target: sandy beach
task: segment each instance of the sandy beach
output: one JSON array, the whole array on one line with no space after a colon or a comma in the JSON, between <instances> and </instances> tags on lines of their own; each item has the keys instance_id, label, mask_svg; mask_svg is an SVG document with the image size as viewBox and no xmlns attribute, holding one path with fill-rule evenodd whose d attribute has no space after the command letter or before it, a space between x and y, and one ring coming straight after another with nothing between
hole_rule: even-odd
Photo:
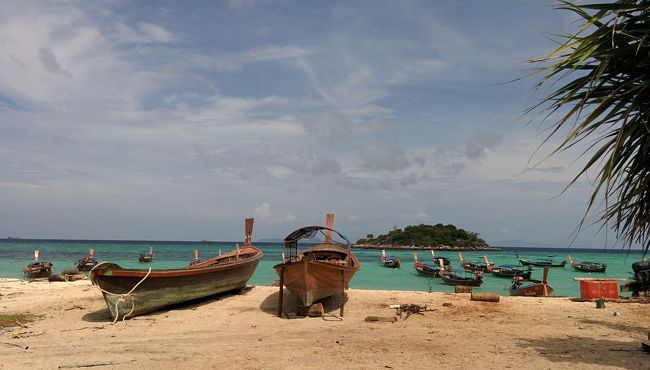
<instances>
[{"instance_id":1,"label":"sandy beach","mask_svg":"<svg viewBox=\"0 0 650 370\"><path fill-rule=\"evenodd\" d=\"M324 318L281 319L276 316L278 287L253 286L242 294L226 295L153 313L113 324L100 291L87 281L53 283L0 280L0 316L25 314L30 320L2 330L0 349L0 369L108 368L115 369L207 369L211 368L266 369L304 368L403 369L444 367L454 369L497 369L510 368L541 369L650 369L650 355L640 352L640 342L647 342L650 329L650 304L606 302L606 309L597 309L594 302L574 302L567 298L545 298L502 297L499 303L470 301L469 294L356 290L349 290L343 321L338 318L338 298L325 301L326 314ZM395 322L365 322L365 316L395 316L395 311L387 305L407 303L426 305L431 311L402 318ZM285 312L295 311L296 301L285 290Z\"/></svg>"}]
</instances>

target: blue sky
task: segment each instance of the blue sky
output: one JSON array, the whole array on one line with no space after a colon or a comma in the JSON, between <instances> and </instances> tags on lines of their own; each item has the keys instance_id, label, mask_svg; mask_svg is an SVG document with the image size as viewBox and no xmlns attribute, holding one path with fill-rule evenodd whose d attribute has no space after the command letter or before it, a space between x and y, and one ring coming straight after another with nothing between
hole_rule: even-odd
<instances>
[{"instance_id":1,"label":"blue sky","mask_svg":"<svg viewBox=\"0 0 650 370\"><path fill-rule=\"evenodd\" d=\"M75 1L45 2L2 1L0 12L0 236L59 238L192 240L241 240L244 217L256 217L255 238L278 238L303 225L324 223L325 212L336 213L335 228L354 239L411 224L451 223L479 234L491 244L526 242L540 245L567 246L584 210L591 185L583 180L560 196L561 191L581 167L576 152L566 153L527 170L551 150L553 142L534 153L545 136L544 125L526 125L521 113L539 98L532 94L533 78L505 84L528 73L533 66L522 61L547 52L554 46L547 36L575 29L571 14L553 9L550 1L352 1L313 2L252 0L167 2L117 1L98 2ZM577 238L576 246L601 247L614 244L613 236L587 226Z\"/></svg>"}]
</instances>

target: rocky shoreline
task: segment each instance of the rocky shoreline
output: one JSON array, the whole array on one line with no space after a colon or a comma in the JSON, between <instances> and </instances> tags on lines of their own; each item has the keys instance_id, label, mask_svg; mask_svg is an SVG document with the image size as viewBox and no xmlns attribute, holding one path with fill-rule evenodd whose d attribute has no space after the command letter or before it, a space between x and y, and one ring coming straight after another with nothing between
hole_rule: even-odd
<instances>
[{"instance_id":1,"label":"rocky shoreline","mask_svg":"<svg viewBox=\"0 0 650 370\"><path fill-rule=\"evenodd\" d=\"M411 245L407 246L389 245L358 244L354 244L352 248L363 249L375 249L379 250L383 249L398 250L425 250L448 251L486 251L490 252L499 251L503 251L502 248L486 246L471 247L451 246L444 245L438 246L417 246Z\"/></svg>"}]
</instances>

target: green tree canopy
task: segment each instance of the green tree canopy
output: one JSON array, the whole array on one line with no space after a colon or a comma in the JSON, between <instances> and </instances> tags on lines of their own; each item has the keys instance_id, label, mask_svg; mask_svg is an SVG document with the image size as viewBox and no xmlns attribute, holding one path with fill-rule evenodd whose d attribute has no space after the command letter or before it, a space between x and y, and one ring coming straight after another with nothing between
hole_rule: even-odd
<instances>
[{"instance_id":1,"label":"green tree canopy","mask_svg":"<svg viewBox=\"0 0 650 370\"><path fill-rule=\"evenodd\" d=\"M535 72L543 74L535 89L548 86L550 90L541 102L530 110L544 113L545 119L552 121L549 137L561 134L564 138L552 152L550 156L580 144L584 144L587 163L571 182L570 186L589 172L595 173L596 180L578 231L591 211L596 213L604 228L614 227L617 237L629 246L640 243L647 253L650 244L650 0L621 0L607 3L578 5L562 1L558 8L572 12L583 20L575 33L560 36L558 48L531 62L540 63Z\"/></svg>"},{"instance_id":2,"label":"green tree canopy","mask_svg":"<svg viewBox=\"0 0 650 370\"><path fill-rule=\"evenodd\" d=\"M359 240L359 244L363 243L381 245L383 244L404 246L408 245L423 246L436 246L440 245L459 246L473 247L486 245L485 241L479 237L479 233L468 232L453 225L444 225L439 223L435 225L428 225L422 224L415 226L406 226L403 230L395 227L387 233L380 235L375 238L371 238L372 234L368 234L368 238Z\"/></svg>"}]
</instances>

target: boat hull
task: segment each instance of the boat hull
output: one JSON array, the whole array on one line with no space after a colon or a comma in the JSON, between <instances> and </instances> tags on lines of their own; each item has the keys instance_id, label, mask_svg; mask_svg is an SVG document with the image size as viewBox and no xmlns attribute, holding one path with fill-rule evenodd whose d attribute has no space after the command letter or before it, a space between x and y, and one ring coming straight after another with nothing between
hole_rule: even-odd
<instances>
[{"instance_id":1,"label":"boat hull","mask_svg":"<svg viewBox=\"0 0 650 370\"><path fill-rule=\"evenodd\" d=\"M434 277L439 277L440 270L441 269L432 267L432 266L417 262L413 265L418 274L423 276Z\"/></svg>"},{"instance_id":2,"label":"boat hull","mask_svg":"<svg viewBox=\"0 0 650 370\"><path fill-rule=\"evenodd\" d=\"M320 300L340 293L343 289L347 289L350 281L359 268L359 263L355 260L352 267L339 265L302 258L302 260L275 265L274 268L281 278L284 272L283 282L284 286L294 295L298 298L304 306L310 306Z\"/></svg>"},{"instance_id":3,"label":"boat hull","mask_svg":"<svg viewBox=\"0 0 650 370\"><path fill-rule=\"evenodd\" d=\"M452 274L439 274L440 277L444 283L449 285L456 286L465 286L480 287L482 283L482 278L478 277L479 278L465 278Z\"/></svg>"},{"instance_id":4,"label":"boat hull","mask_svg":"<svg viewBox=\"0 0 650 370\"><path fill-rule=\"evenodd\" d=\"M532 261L523 260L519 259L520 263L525 266L548 267L563 267L566 265L566 261L562 261L561 263L548 263Z\"/></svg>"},{"instance_id":5,"label":"boat hull","mask_svg":"<svg viewBox=\"0 0 650 370\"><path fill-rule=\"evenodd\" d=\"M516 276L520 276L524 279L530 279L532 275L532 270L525 270L505 269L497 269L489 271L496 277L507 278L511 279Z\"/></svg>"},{"instance_id":6,"label":"boat hull","mask_svg":"<svg viewBox=\"0 0 650 370\"><path fill-rule=\"evenodd\" d=\"M546 293L544 290L544 284L535 284L533 285L525 286L515 289L510 289L510 296L533 296L535 297L540 296L550 296L554 289L550 286L547 285Z\"/></svg>"},{"instance_id":7,"label":"boat hull","mask_svg":"<svg viewBox=\"0 0 650 370\"><path fill-rule=\"evenodd\" d=\"M102 289L104 298L113 318L128 318L152 312L165 307L226 292L245 288L248 281L255 270L263 253L255 248L248 247L257 251L248 257L225 259L221 257L219 261L211 265L209 261L190 267L180 269L160 270L152 270L147 277L148 270L140 269L123 269L113 264L101 264L91 271L91 281ZM137 288L130 292L138 284Z\"/></svg>"},{"instance_id":8,"label":"boat hull","mask_svg":"<svg viewBox=\"0 0 650 370\"><path fill-rule=\"evenodd\" d=\"M23 270L25 277L30 279L43 278L51 276L52 270L52 264L48 262L37 262L39 263L27 265Z\"/></svg>"},{"instance_id":9,"label":"boat hull","mask_svg":"<svg viewBox=\"0 0 650 370\"><path fill-rule=\"evenodd\" d=\"M572 268L577 271L583 272L598 273L605 273L606 271L606 265L585 265L581 263L572 263Z\"/></svg>"}]
</instances>

